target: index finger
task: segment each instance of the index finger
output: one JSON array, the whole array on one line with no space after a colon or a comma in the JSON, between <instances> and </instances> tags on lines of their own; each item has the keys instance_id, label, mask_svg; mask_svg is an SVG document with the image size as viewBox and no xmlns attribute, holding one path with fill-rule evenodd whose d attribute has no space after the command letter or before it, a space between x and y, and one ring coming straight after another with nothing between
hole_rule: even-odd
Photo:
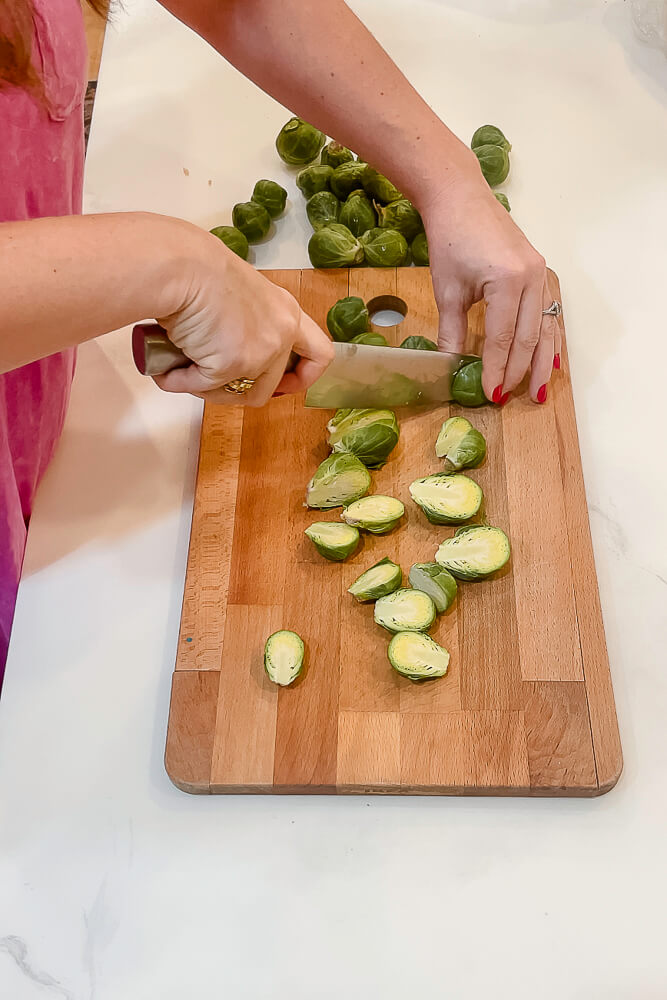
<instances>
[{"instance_id":1,"label":"index finger","mask_svg":"<svg viewBox=\"0 0 667 1000\"><path fill-rule=\"evenodd\" d=\"M323 331L306 313L302 313L298 331L292 349L300 356L300 360L292 371L284 373L275 391L282 394L303 392L321 376L334 358L334 349L332 341Z\"/></svg>"},{"instance_id":2,"label":"index finger","mask_svg":"<svg viewBox=\"0 0 667 1000\"><path fill-rule=\"evenodd\" d=\"M495 289L486 296L485 337L482 358L482 383L484 392L488 399L498 403L502 397L505 372L514 337L520 302L520 292L505 283L502 289Z\"/></svg>"}]
</instances>

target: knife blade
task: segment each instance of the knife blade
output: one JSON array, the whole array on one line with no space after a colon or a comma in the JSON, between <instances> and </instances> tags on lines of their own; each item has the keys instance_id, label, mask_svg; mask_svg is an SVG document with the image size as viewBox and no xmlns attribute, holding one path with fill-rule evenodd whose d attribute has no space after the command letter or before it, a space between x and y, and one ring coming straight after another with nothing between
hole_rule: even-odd
<instances>
[{"instance_id":1,"label":"knife blade","mask_svg":"<svg viewBox=\"0 0 667 1000\"><path fill-rule=\"evenodd\" d=\"M325 372L307 391L304 405L315 408L420 406L446 402L451 399L451 384L453 376L464 362L477 360L475 355L402 349L336 342L334 346L335 358ZM145 323L134 326L132 338L133 355L136 367L142 374L154 376L191 363L190 359L169 340L165 330L156 323ZM292 368L299 358L292 354L288 368Z\"/></svg>"}]
</instances>

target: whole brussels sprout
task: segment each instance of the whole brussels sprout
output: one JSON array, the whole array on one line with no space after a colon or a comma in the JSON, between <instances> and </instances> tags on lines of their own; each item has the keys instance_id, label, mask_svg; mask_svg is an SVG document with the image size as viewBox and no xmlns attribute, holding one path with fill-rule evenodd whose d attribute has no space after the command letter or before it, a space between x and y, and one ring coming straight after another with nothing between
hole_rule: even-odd
<instances>
[{"instance_id":1,"label":"whole brussels sprout","mask_svg":"<svg viewBox=\"0 0 667 1000\"><path fill-rule=\"evenodd\" d=\"M473 135L470 148L474 150L480 146L489 144L499 146L510 152L512 148L511 144L500 129L495 126L489 125L483 125L477 129Z\"/></svg>"},{"instance_id":2,"label":"whole brussels sprout","mask_svg":"<svg viewBox=\"0 0 667 1000\"><path fill-rule=\"evenodd\" d=\"M359 335L352 338L350 342L369 346L373 346L390 347L389 343L383 335L377 332L370 331Z\"/></svg>"},{"instance_id":3,"label":"whole brussels sprout","mask_svg":"<svg viewBox=\"0 0 667 1000\"><path fill-rule=\"evenodd\" d=\"M509 172L509 156L506 149L500 146L487 144L478 147L473 150L479 161L482 172L489 185L495 187L504 182Z\"/></svg>"},{"instance_id":4,"label":"whole brussels sprout","mask_svg":"<svg viewBox=\"0 0 667 1000\"><path fill-rule=\"evenodd\" d=\"M412 258L416 266L429 266L429 255L427 239L425 232L419 232L412 242L411 247Z\"/></svg>"},{"instance_id":5,"label":"whole brussels sprout","mask_svg":"<svg viewBox=\"0 0 667 1000\"><path fill-rule=\"evenodd\" d=\"M307 200L306 209L308 218L312 226L315 230L331 224L337 222L340 214L340 203L336 197L329 191L319 191Z\"/></svg>"},{"instance_id":6,"label":"whole brussels sprout","mask_svg":"<svg viewBox=\"0 0 667 1000\"><path fill-rule=\"evenodd\" d=\"M504 193L500 192L494 192L494 196L499 203L509 212L511 212L511 209L509 201L507 197Z\"/></svg>"},{"instance_id":7,"label":"whole brussels sprout","mask_svg":"<svg viewBox=\"0 0 667 1000\"><path fill-rule=\"evenodd\" d=\"M474 407L480 406L488 402L482 387L482 360L477 360L463 365L454 375L451 386L451 393L453 401L463 406Z\"/></svg>"},{"instance_id":8,"label":"whole brussels sprout","mask_svg":"<svg viewBox=\"0 0 667 1000\"><path fill-rule=\"evenodd\" d=\"M248 241L242 232L234 226L218 226L209 231L218 238L231 250L243 259L247 260L249 249Z\"/></svg>"},{"instance_id":9,"label":"whole brussels sprout","mask_svg":"<svg viewBox=\"0 0 667 1000\"><path fill-rule=\"evenodd\" d=\"M335 141L332 141L323 147L320 158L321 163L335 168L346 162L353 162L355 159L354 155L349 149Z\"/></svg>"},{"instance_id":10,"label":"whole brussels sprout","mask_svg":"<svg viewBox=\"0 0 667 1000\"><path fill-rule=\"evenodd\" d=\"M340 215L340 222L348 227L355 236L359 236L377 225L377 219L375 211L366 194L361 190L353 190L341 208Z\"/></svg>"},{"instance_id":11,"label":"whole brussels sprout","mask_svg":"<svg viewBox=\"0 0 667 1000\"><path fill-rule=\"evenodd\" d=\"M366 261L370 266L389 267L399 267L405 262L408 252L408 246L405 237L397 231L389 229L374 228L361 235L360 240Z\"/></svg>"},{"instance_id":12,"label":"whole brussels sprout","mask_svg":"<svg viewBox=\"0 0 667 1000\"><path fill-rule=\"evenodd\" d=\"M408 242L412 241L420 231L424 231L421 216L408 199L400 199L382 207L378 207L379 228L393 229L401 233Z\"/></svg>"},{"instance_id":13,"label":"whole brussels sprout","mask_svg":"<svg viewBox=\"0 0 667 1000\"><path fill-rule=\"evenodd\" d=\"M328 311L326 319L327 327L333 339L339 342L349 342L357 335L364 334L370 330L370 316L363 300L356 296L348 296L338 300Z\"/></svg>"},{"instance_id":14,"label":"whole brussels sprout","mask_svg":"<svg viewBox=\"0 0 667 1000\"><path fill-rule=\"evenodd\" d=\"M234 226L243 233L249 243L254 243L264 238L268 233L271 226L271 217L265 208L256 202L251 201L243 203L238 203L233 207L232 216Z\"/></svg>"},{"instance_id":15,"label":"whole brussels sprout","mask_svg":"<svg viewBox=\"0 0 667 1000\"><path fill-rule=\"evenodd\" d=\"M436 344L428 338L418 335L413 335L408 337L400 344L400 348L415 350L437 351L438 349Z\"/></svg>"},{"instance_id":16,"label":"whole brussels sprout","mask_svg":"<svg viewBox=\"0 0 667 1000\"><path fill-rule=\"evenodd\" d=\"M321 191L326 191L330 190L329 184L333 169L332 167L320 164L316 164L306 167L297 174L296 179L297 186L306 198L310 198L315 194Z\"/></svg>"},{"instance_id":17,"label":"whole brussels sprout","mask_svg":"<svg viewBox=\"0 0 667 1000\"><path fill-rule=\"evenodd\" d=\"M342 164L335 168L330 180L330 186L333 193L343 202L353 190L362 188L362 177L367 164L357 161L351 161Z\"/></svg>"},{"instance_id":18,"label":"whole brussels sprout","mask_svg":"<svg viewBox=\"0 0 667 1000\"><path fill-rule=\"evenodd\" d=\"M272 219L281 215L285 208L287 199L287 191L280 185L276 182L268 179L262 179L256 182L251 198L251 200L263 206L266 210Z\"/></svg>"},{"instance_id":19,"label":"whole brussels sprout","mask_svg":"<svg viewBox=\"0 0 667 1000\"><path fill-rule=\"evenodd\" d=\"M276 150L283 161L291 165L297 165L311 163L317 156L325 141L324 134L308 123L297 117L293 117L283 126L276 139Z\"/></svg>"},{"instance_id":20,"label":"whole brussels sprout","mask_svg":"<svg viewBox=\"0 0 667 1000\"><path fill-rule=\"evenodd\" d=\"M384 204L403 199L403 195L398 190L386 177L369 165L366 165L363 175L362 181L362 185L367 194L375 200Z\"/></svg>"},{"instance_id":21,"label":"whole brussels sprout","mask_svg":"<svg viewBox=\"0 0 667 1000\"><path fill-rule=\"evenodd\" d=\"M359 241L345 226L337 223L332 223L316 230L312 235L308 244L308 252L313 268L327 268L350 267L362 262L364 257L364 250Z\"/></svg>"}]
</instances>

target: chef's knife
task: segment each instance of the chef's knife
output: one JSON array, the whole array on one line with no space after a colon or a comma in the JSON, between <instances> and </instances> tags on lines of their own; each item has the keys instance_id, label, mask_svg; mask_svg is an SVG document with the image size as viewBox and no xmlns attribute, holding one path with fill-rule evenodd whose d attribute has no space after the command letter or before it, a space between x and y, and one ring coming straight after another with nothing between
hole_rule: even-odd
<instances>
[{"instance_id":1,"label":"chef's knife","mask_svg":"<svg viewBox=\"0 0 667 1000\"><path fill-rule=\"evenodd\" d=\"M431 351L412 350L347 343L334 343L335 358L325 372L306 392L305 406L331 409L341 407L392 407L441 403L451 400L451 384L453 376L465 362L477 360L475 356ZM142 374L155 375L190 364L190 359L169 341L165 331L156 324L138 324L133 330L133 354L136 366ZM288 367L292 367L298 359L292 356Z\"/></svg>"}]
</instances>

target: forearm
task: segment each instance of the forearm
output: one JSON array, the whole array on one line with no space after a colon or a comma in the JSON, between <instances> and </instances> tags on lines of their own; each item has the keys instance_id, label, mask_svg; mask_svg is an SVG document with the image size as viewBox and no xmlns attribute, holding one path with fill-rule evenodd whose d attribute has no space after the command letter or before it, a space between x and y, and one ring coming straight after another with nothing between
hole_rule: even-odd
<instances>
[{"instance_id":1,"label":"forearm","mask_svg":"<svg viewBox=\"0 0 667 1000\"><path fill-rule=\"evenodd\" d=\"M308 4L300 0L163 0L164 4L210 42L228 60L269 94L386 173L417 205L440 193L449 183L465 177L473 183L482 180L475 157L440 120L409 83L367 29L342 0Z\"/></svg>"},{"instance_id":2,"label":"forearm","mask_svg":"<svg viewBox=\"0 0 667 1000\"><path fill-rule=\"evenodd\" d=\"M0 224L0 373L147 317L170 315L179 306L187 279L187 258L193 227L179 220L140 213L127 213L107 215L55 218Z\"/></svg>"}]
</instances>

